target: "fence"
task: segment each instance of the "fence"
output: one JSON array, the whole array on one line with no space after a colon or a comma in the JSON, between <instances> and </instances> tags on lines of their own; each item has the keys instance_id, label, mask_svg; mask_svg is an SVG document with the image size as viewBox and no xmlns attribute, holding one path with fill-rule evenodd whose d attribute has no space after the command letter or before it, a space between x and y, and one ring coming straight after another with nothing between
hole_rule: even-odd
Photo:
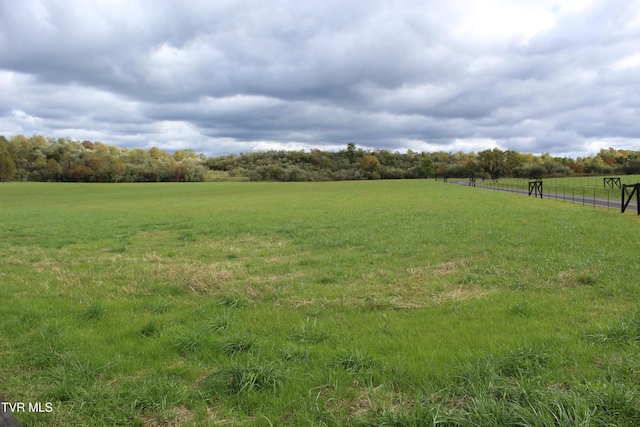
<instances>
[{"instance_id":1,"label":"fence","mask_svg":"<svg viewBox=\"0 0 640 427\"><path fill-rule=\"evenodd\" d=\"M624 212L624 192L621 201L620 195L623 190L616 188L620 178L615 179L615 185L603 185L603 177L596 177L588 179L580 178L552 179L544 180L544 198L565 202L578 203L586 206L599 207L604 207L608 209L617 209ZM487 180L480 182L472 182L471 178L466 180L448 181L477 187L527 195L531 195L535 193L536 197L542 197L542 180L533 181L511 178L498 180ZM633 209L640 209L637 204L628 199L625 203ZM622 181L637 181L640 177L630 177ZM640 186L640 184L621 184L624 187ZM582 185L570 185L572 184L584 184Z\"/></svg>"}]
</instances>

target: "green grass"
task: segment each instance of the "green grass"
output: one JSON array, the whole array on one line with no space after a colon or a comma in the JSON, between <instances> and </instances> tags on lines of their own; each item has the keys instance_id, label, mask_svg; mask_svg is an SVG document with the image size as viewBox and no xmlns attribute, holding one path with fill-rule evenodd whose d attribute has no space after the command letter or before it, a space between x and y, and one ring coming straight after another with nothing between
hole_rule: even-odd
<instances>
[{"instance_id":1,"label":"green grass","mask_svg":"<svg viewBox=\"0 0 640 427\"><path fill-rule=\"evenodd\" d=\"M639 217L632 215L424 180L316 183L88 184L7 183L0 186L0 396L11 402L52 402L53 413L16 413L25 425L180 425L191 426L214 425L638 425L640 421L638 295Z\"/></svg>"}]
</instances>

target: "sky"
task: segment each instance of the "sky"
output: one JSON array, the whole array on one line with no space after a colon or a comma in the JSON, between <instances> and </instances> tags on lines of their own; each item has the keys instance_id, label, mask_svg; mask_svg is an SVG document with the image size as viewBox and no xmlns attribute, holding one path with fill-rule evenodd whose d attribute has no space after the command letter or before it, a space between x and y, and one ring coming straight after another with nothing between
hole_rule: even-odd
<instances>
[{"instance_id":1,"label":"sky","mask_svg":"<svg viewBox=\"0 0 640 427\"><path fill-rule=\"evenodd\" d=\"M368 150L475 152L493 148L576 158L594 154L603 148L640 150L640 2L633 0L187 0L0 0L0 135L39 135L96 141L131 148L191 149L209 156L275 149L340 151L350 142Z\"/></svg>"}]
</instances>

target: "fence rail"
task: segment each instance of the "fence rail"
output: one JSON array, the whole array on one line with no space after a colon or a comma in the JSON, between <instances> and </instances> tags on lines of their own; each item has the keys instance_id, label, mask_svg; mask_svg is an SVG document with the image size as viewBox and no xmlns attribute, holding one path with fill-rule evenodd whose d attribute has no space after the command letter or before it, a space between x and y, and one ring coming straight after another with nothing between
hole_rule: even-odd
<instances>
[{"instance_id":1,"label":"fence rail","mask_svg":"<svg viewBox=\"0 0 640 427\"><path fill-rule=\"evenodd\" d=\"M631 200L626 200L626 207L623 193L621 201L620 193L625 191L615 188L608 187L603 188L601 180L599 185L585 186L556 185L546 182L544 184L544 198L564 202L579 203L586 206L599 207L605 207L608 209L615 209L625 212L623 208L637 210L639 209L638 203ZM513 180L498 181L494 180L477 180L473 186L477 188L488 189L526 195L532 195L532 188L540 192L533 191L537 196L542 194L542 184L533 184L526 180L517 181ZM472 184L470 179L456 180L451 179L449 182L468 186ZM640 184L632 184L635 186L640 186ZM626 187L631 187L632 185L626 185Z\"/></svg>"}]
</instances>

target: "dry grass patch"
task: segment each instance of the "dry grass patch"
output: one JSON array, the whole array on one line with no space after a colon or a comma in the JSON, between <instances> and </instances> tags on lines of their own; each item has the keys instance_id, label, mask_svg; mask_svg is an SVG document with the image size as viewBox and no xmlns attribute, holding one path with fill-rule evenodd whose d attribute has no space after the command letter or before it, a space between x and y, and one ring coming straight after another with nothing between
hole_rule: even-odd
<instances>
[{"instance_id":1,"label":"dry grass patch","mask_svg":"<svg viewBox=\"0 0 640 427\"><path fill-rule=\"evenodd\" d=\"M352 291L342 296L331 298L321 298L294 296L283 299L282 304L296 309L318 307L324 309L332 307L355 308L367 310L409 310L441 304L451 301L458 302L473 299L479 299L496 292L496 289L476 284L455 285L437 278L435 281L426 281L418 283L413 281L395 282L380 282L373 285L365 286L354 284L348 287Z\"/></svg>"},{"instance_id":2,"label":"dry grass patch","mask_svg":"<svg viewBox=\"0 0 640 427\"><path fill-rule=\"evenodd\" d=\"M557 275L553 283L559 285L569 287L587 286L591 286L596 284L596 274L592 271L585 270L578 272L571 270L567 271L563 271Z\"/></svg>"},{"instance_id":3,"label":"dry grass patch","mask_svg":"<svg viewBox=\"0 0 640 427\"><path fill-rule=\"evenodd\" d=\"M266 250L281 249L285 249L289 247L288 241L270 238L253 236L248 234L238 236L230 237L219 240L210 241L206 242L205 247L212 250L225 253L232 253L239 254L246 253L249 255L254 255L258 252L263 252Z\"/></svg>"},{"instance_id":4,"label":"dry grass patch","mask_svg":"<svg viewBox=\"0 0 640 427\"><path fill-rule=\"evenodd\" d=\"M494 289L488 289L475 285L460 285L445 290L433 296L432 301L437 304L441 304L450 301L460 302L471 299L479 299L497 291Z\"/></svg>"},{"instance_id":5,"label":"dry grass patch","mask_svg":"<svg viewBox=\"0 0 640 427\"><path fill-rule=\"evenodd\" d=\"M222 415L220 411L214 408L208 407L207 410L207 417L213 422L215 426L243 426L250 425L254 424L256 418L249 418L244 421L234 419L230 419L226 418Z\"/></svg>"},{"instance_id":6,"label":"dry grass patch","mask_svg":"<svg viewBox=\"0 0 640 427\"><path fill-rule=\"evenodd\" d=\"M170 263L159 263L154 270L155 276L160 279L169 283L176 283L193 293L198 294L216 294L223 293L229 290L226 284L231 279L246 274L238 263L229 263L198 264L185 259L172 259Z\"/></svg>"},{"instance_id":7,"label":"dry grass patch","mask_svg":"<svg viewBox=\"0 0 640 427\"><path fill-rule=\"evenodd\" d=\"M160 263L150 272L155 277L169 283L178 284L188 291L195 294L206 294L220 296L225 295L231 292L243 294L250 297L256 297L280 285L289 283L304 276L303 272L298 272L270 275L260 275L250 274L247 269L240 261L227 261L208 264L202 264L191 262L185 259L171 259L171 261Z\"/></svg>"},{"instance_id":8,"label":"dry grass patch","mask_svg":"<svg viewBox=\"0 0 640 427\"><path fill-rule=\"evenodd\" d=\"M156 414L142 417L143 427L180 427L193 422L195 415L192 411L183 406L178 406L171 409L162 415Z\"/></svg>"},{"instance_id":9,"label":"dry grass patch","mask_svg":"<svg viewBox=\"0 0 640 427\"><path fill-rule=\"evenodd\" d=\"M345 408L348 413L345 419L345 424L350 424L358 421L362 422L373 416L381 414L402 413L415 406L416 401L403 394L393 390L387 385L382 385L372 388L359 388L354 390L354 397L350 399L342 399L337 402L333 409L337 411Z\"/></svg>"},{"instance_id":10,"label":"dry grass patch","mask_svg":"<svg viewBox=\"0 0 640 427\"><path fill-rule=\"evenodd\" d=\"M296 309L303 308L316 308L319 310L325 310L332 307L347 308L355 308L367 310L390 310L413 309L419 308L425 305L414 301L408 301L398 297L370 296L363 297L343 297L328 299L330 298L313 298L307 299L296 296L287 298L282 301L282 304Z\"/></svg>"},{"instance_id":11,"label":"dry grass patch","mask_svg":"<svg viewBox=\"0 0 640 427\"><path fill-rule=\"evenodd\" d=\"M45 258L38 262L33 265L34 270L39 273L48 272L54 273L58 273L63 270L58 261L50 258L45 257Z\"/></svg>"},{"instance_id":12,"label":"dry grass patch","mask_svg":"<svg viewBox=\"0 0 640 427\"><path fill-rule=\"evenodd\" d=\"M430 266L416 267L408 268L407 273L412 276L423 277L432 277L437 274L438 276L450 274L456 272L465 266L465 262L462 260L454 260L444 263L442 263Z\"/></svg>"}]
</instances>

